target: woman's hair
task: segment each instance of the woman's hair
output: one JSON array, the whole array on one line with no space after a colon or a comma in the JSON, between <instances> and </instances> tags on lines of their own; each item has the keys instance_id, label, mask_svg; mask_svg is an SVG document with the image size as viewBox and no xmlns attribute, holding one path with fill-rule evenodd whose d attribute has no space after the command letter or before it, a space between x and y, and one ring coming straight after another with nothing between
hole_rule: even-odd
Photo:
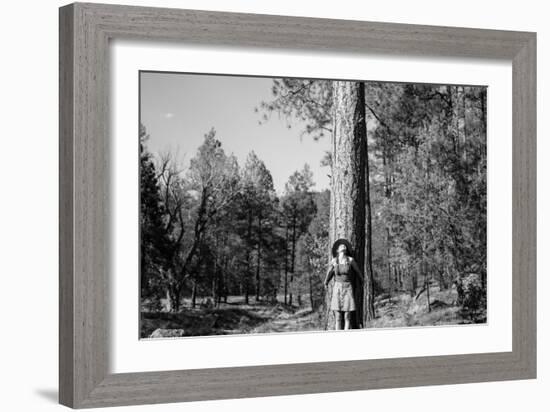
<instances>
[{"instance_id":1,"label":"woman's hair","mask_svg":"<svg viewBox=\"0 0 550 412\"><path fill-rule=\"evenodd\" d=\"M344 247L344 255L349 258L350 256L349 250L347 246L344 244L340 244L337 249L337 252L339 252L340 248ZM339 267L338 265L339 263L336 256L336 264L334 270L335 275L338 275L339 273ZM350 263L348 262L350 261L346 260L346 264Z\"/></svg>"}]
</instances>

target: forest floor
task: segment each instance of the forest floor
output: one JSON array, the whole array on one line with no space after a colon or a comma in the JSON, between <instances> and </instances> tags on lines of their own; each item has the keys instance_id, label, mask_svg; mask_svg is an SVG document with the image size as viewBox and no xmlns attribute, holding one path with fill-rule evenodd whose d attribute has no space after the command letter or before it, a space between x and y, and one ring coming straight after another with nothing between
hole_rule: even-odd
<instances>
[{"instance_id":1,"label":"forest floor","mask_svg":"<svg viewBox=\"0 0 550 412\"><path fill-rule=\"evenodd\" d=\"M218 308L207 308L198 306L194 309L188 308L179 313L155 312L142 312L141 323L141 338L147 338L158 329L154 337L170 337L239 334L306 331L322 329L320 315L316 312L312 312L309 307L301 308L293 306L287 306L280 303L254 302L253 297L248 304L244 304L242 297L228 297L228 303L221 303ZM172 329L172 333L167 331Z\"/></svg>"},{"instance_id":2,"label":"forest floor","mask_svg":"<svg viewBox=\"0 0 550 412\"><path fill-rule=\"evenodd\" d=\"M255 302L251 297L249 304L245 304L242 297L230 296L227 303L223 303L217 308L198 305L195 309L190 308L190 302L183 302L188 307L180 313L154 312L142 312L140 337L144 338L153 337L173 337L261 333L325 330L324 310L314 312L308 307L287 306L280 303ZM385 294L378 296L375 300L376 318L368 324L368 328L378 328L466 324L486 322L486 310L475 313L468 312L456 305L457 295L455 288L440 291L438 287L431 287L430 292L430 312L428 308L426 291L417 296L412 296L407 292L396 292L391 295Z\"/></svg>"},{"instance_id":3,"label":"forest floor","mask_svg":"<svg viewBox=\"0 0 550 412\"><path fill-rule=\"evenodd\" d=\"M430 310L428 310L427 295L425 291L417 297L411 295L407 292L400 292L390 295L386 293L377 297L375 301L376 318L367 327L377 328L423 326L482 323L486 322L486 309L475 312L465 310L456 304L458 296L455 287L447 290L441 290L433 285L430 289Z\"/></svg>"}]
</instances>

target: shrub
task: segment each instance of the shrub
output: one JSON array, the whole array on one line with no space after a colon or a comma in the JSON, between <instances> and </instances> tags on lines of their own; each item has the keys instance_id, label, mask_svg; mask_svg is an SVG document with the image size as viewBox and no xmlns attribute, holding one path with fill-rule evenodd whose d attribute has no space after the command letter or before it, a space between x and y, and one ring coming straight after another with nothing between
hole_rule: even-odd
<instances>
[{"instance_id":1,"label":"shrub","mask_svg":"<svg viewBox=\"0 0 550 412\"><path fill-rule=\"evenodd\" d=\"M460 278L456 282L458 297L457 303L465 309L475 312L483 306L486 298L486 291L483 285L480 275L472 273Z\"/></svg>"}]
</instances>

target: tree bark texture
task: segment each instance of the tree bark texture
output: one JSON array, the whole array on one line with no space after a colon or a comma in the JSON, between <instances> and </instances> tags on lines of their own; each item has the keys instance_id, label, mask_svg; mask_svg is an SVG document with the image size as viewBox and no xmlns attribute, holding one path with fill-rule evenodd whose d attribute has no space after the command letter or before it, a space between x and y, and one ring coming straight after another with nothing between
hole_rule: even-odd
<instances>
[{"instance_id":1,"label":"tree bark texture","mask_svg":"<svg viewBox=\"0 0 550 412\"><path fill-rule=\"evenodd\" d=\"M365 267L366 177L366 130L365 107L365 88L364 83L337 81L334 84L333 102L334 114L334 125L332 137L332 160L331 183L330 216L330 245L339 238L345 238L350 241L354 249L353 254L360 268ZM354 327L358 327L364 316L363 305L364 297L371 298L370 293L364 295L364 291L356 289L356 297L357 309L355 318ZM333 325L335 321L333 314L329 312L329 325ZM327 294L327 305L331 305L329 301L333 291L329 290ZM369 285L369 280L365 280L365 286Z\"/></svg>"},{"instance_id":2,"label":"tree bark texture","mask_svg":"<svg viewBox=\"0 0 550 412\"><path fill-rule=\"evenodd\" d=\"M286 224L285 239L285 262L284 283L284 305L287 305L288 283L288 246L289 232L288 223Z\"/></svg>"},{"instance_id":3,"label":"tree bark texture","mask_svg":"<svg viewBox=\"0 0 550 412\"><path fill-rule=\"evenodd\" d=\"M364 326L375 317L374 298L374 273L372 263L372 214L370 196L369 161L368 144L366 132L366 122L364 125L365 131L364 135L365 159L365 168L364 172L365 176L365 219L366 226L365 237L366 235L365 244L364 275L365 281L363 287L362 311L360 318ZM363 89L363 101L364 99L364 87Z\"/></svg>"},{"instance_id":4,"label":"tree bark texture","mask_svg":"<svg viewBox=\"0 0 550 412\"><path fill-rule=\"evenodd\" d=\"M297 240L296 231L296 212L294 211L293 219L292 232L292 241L291 258L290 267L289 298L288 303L291 307L293 304L293 285L294 281L295 263L296 241Z\"/></svg>"},{"instance_id":5,"label":"tree bark texture","mask_svg":"<svg viewBox=\"0 0 550 412\"><path fill-rule=\"evenodd\" d=\"M258 237L257 254L256 277L256 301L260 301L261 291L260 276L261 258L261 254L262 232L262 216L260 211L258 218Z\"/></svg>"},{"instance_id":6,"label":"tree bark texture","mask_svg":"<svg viewBox=\"0 0 550 412\"><path fill-rule=\"evenodd\" d=\"M251 272L252 274L251 265L252 265L251 260L251 256L252 234L252 215L250 210L248 213L248 222L247 235L248 243L247 248L246 263L247 267L244 285L245 289L245 304L248 305L249 303L249 279L251 279Z\"/></svg>"}]
</instances>

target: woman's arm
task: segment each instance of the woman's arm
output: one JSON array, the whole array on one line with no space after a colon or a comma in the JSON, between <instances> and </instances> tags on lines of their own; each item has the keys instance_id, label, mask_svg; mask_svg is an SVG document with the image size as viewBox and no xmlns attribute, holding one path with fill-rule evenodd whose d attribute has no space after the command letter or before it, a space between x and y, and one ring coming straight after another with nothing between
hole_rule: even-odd
<instances>
[{"instance_id":1,"label":"woman's arm","mask_svg":"<svg viewBox=\"0 0 550 412\"><path fill-rule=\"evenodd\" d=\"M334 265L335 259L331 259L333 260L329 263L329 266L325 277L324 284L326 288L334 275Z\"/></svg>"}]
</instances>

